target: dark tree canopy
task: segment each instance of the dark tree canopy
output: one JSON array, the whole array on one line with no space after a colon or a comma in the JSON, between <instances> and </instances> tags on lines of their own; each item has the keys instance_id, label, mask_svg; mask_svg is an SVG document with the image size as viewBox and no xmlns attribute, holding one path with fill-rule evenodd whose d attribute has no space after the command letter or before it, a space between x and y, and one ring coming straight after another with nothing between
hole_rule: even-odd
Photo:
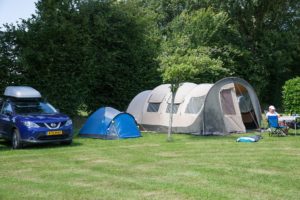
<instances>
[{"instance_id":1,"label":"dark tree canopy","mask_svg":"<svg viewBox=\"0 0 300 200\"><path fill-rule=\"evenodd\" d=\"M212 56L221 58L224 67L230 70L233 75L242 77L249 81L255 88L263 102L281 105L281 88L285 81L300 74L299 60L300 23L300 2L296 0L290 0L286 1L278 0L262 0L256 1L252 0L248 1L240 0L207 0L199 1L189 0L185 1L177 0L164 0L160 1L150 0L143 0L145 6L156 12L159 25L163 25L162 32L167 36L169 31L174 35L174 29L170 26L177 17L186 11L190 15L198 10L211 8L215 12L219 13L223 12L227 13L229 19L227 24L227 28L222 37L213 42L209 41L209 45L213 45L217 41L217 48L213 52Z\"/></svg>"},{"instance_id":2,"label":"dark tree canopy","mask_svg":"<svg viewBox=\"0 0 300 200\"><path fill-rule=\"evenodd\" d=\"M159 78L156 61L158 44L149 34L151 22L142 17L143 13L130 4L117 3L113 1L99 1L47 0L37 2L37 13L30 19L24 21L16 27L6 29L1 38L3 55L1 53L1 73L9 75L5 82L1 83L2 89L8 84L16 84L12 78L15 69L21 73L19 83L32 86L41 91L47 99L64 112L74 115L81 106L91 112L101 106L107 105L114 106L120 109L125 109L131 98L142 89L153 86L159 82Z\"/></svg>"},{"instance_id":3,"label":"dark tree canopy","mask_svg":"<svg viewBox=\"0 0 300 200\"><path fill-rule=\"evenodd\" d=\"M208 82L213 82L226 76L238 76L247 80L254 86L263 104L273 104L277 107L281 107L282 87L286 80L300 76L300 2L296 0L248 0L184 0L125 0L121 1L113 0L40 0L36 5L37 11L31 18L27 19L16 25L5 25L0 31L0 86L2 90L8 85L30 85L41 91L44 96L62 111L73 115L77 114L78 109L83 109L89 112L94 110L101 106L113 106L119 109L124 110L132 98L141 91L151 88L161 83L162 79L169 80L180 71L191 73L191 77L181 74L185 81Z\"/></svg>"}]
</instances>

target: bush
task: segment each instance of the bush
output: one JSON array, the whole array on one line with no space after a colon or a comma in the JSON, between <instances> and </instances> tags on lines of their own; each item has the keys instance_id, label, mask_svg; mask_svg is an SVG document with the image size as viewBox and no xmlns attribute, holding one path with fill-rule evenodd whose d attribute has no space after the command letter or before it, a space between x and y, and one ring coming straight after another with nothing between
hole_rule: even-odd
<instances>
[{"instance_id":1,"label":"bush","mask_svg":"<svg viewBox=\"0 0 300 200\"><path fill-rule=\"evenodd\" d=\"M283 87L283 103L285 111L285 112L290 113L296 113L300 114L300 77L296 77L296 78L286 81Z\"/></svg>"}]
</instances>

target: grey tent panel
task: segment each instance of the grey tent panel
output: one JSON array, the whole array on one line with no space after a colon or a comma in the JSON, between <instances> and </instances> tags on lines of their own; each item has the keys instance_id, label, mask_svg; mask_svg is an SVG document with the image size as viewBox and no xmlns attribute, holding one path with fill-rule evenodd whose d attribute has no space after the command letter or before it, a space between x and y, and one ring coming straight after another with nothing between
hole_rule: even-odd
<instances>
[{"instance_id":1,"label":"grey tent panel","mask_svg":"<svg viewBox=\"0 0 300 200\"><path fill-rule=\"evenodd\" d=\"M260 106L259 101L255 92L253 88L249 83L244 80L240 78L234 77L228 77L230 78L225 78L215 83L208 93L205 102L205 104L203 112L203 130L201 131L203 135L220 135L229 134L224 130L225 126L222 113L220 115L221 109L221 105L219 102L219 95L221 88L225 85L232 83L237 83L243 85L247 90L253 105L254 110L259 126L262 119Z\"/></svg>"}]
</instances>

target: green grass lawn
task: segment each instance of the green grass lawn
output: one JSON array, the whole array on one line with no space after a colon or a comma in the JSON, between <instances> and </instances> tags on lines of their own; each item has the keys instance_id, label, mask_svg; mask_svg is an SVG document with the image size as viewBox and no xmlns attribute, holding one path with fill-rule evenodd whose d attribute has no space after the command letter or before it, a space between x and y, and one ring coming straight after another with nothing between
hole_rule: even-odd
<instances>
[{"instance_id":1,"label":"green grass lawn","mask_svg":"<svg viewBox=\"0 0 300 200\"><path fill-rule=\"evenodd\" d=\"M221 137L200 137L188 135L174 135L174 142L166 142L166 134L143 133L143 138L123 140L112 140L86 139L76 138L71 146L50 145L29 147L22 150L12 150L2 140L0 144L0 199L94 199L212 199L300 199L300 136L276 137L270 137L265 134L263 139L256 143L236 143L235 139L241 135L233 135Z\"/></svg>"}]
</instances>

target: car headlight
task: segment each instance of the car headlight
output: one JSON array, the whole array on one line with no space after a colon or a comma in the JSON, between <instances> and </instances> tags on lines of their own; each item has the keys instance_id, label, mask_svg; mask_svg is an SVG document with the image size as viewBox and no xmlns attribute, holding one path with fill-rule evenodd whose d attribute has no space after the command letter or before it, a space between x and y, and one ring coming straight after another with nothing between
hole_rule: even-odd
<instances>
[{"instance_id":1,"label":"car headlight","mask_svg":"<svg viewBox=\"0 0 300 200\"><path fill-rule=\"evenodd\" d=\"M71 126L72 124L72 120L70 119L66 121L68 122L65 123L65 126Z\"/></svg>"},{"instance_id":2,"label":"car headlight","mask_svg":"<svg viewBox=\"0 0 300 200\"><path fill-rule=\"evenodd\" d=\"M28 128L38 128L41 127L37 124L33 122L29 121L24 121L23 124Z\"/></svg>"}]
</instances>

